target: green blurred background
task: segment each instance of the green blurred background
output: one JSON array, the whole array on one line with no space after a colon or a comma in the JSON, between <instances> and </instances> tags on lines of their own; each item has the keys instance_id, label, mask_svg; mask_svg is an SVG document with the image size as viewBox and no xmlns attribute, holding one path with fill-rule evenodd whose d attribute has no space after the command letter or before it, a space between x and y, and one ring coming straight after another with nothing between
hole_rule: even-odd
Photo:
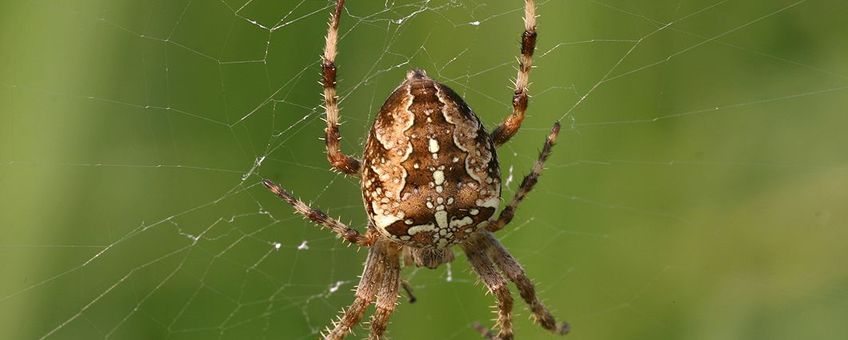
<instances>
[{"instance_id":1,"label":"green blurred background","mask_svg":"<svg viewBox=\"0 0 848 340\"><path fill-rule=\"evenodd\" d=\"M300 219L257 183L262 176L278 181L301 197L360 227L366 223L356 180L332 173L324 160L317 64L330 7L327 1L166 0L144 1L103 0L35 1L0 2L0 339L312 339L349 301L365 255ZM848 201L848 115L848 5L845 1L551 0L539 2L540 41L532 79L530 111L520 134L499 151L505 176L515 177L504 191L509 196L530 166L552 122L561 119L565 129L536 191L526 200L513 224L498 235L533 277L547 306L574 325L569 339L845 339L848 335L847 205ZM521 1L350 1L343 19L339 58L344 150L359 154L371 117L409 68L420 67L461 93L490 128L508 113L521 23ZM394 339L476 339L471 323L490 322L492 302L461 257L450 266L432 270L404 269L420 301L400 304L388 331ZM518 339L554 338L531 323L523 303L516 303Z\"/></svg>"}]
</instances>

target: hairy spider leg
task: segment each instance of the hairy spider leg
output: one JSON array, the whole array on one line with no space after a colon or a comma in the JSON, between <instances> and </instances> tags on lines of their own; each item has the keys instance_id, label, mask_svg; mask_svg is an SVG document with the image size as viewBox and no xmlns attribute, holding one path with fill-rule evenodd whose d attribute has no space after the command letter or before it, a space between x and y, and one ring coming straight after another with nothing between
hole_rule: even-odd
<instances>
[{"instance_id":1,"label":"hairy spider leg","mask_svg":"<svg viewBox=\"0 0 848 340\"><path fill-rule=\"evenodd\" d=\"M382 262L375 265L382 267L382 278L379 284L379 288L377 292L375 305L376 309L372 316L369 339L374 340L381 339L386 329L391 315L395 309L398 298L398 291L400 284L400 246L390 241L384 241L387 243Z\"/></svg>"},{"instance_id":2,"label":"hairy spider leg","mask_svg":"<svg viewBox=\"0 0 848 340\"><path fill-rule=\"evenodd\" d=\"M496 311L497 315L496 327L499 331L496 337L491 331L481 327L477 327L485 338L502 340L513 339L512 318L513 299L509 290L506 280L497 270L491 259L487 255L489 244L481 232L471 237L462 243L462 247L473 269L477 274L490 292L494 295L497 301Z\"/></svg>"},{"instance_id":3,"label":"hairy spider leg","mask_svg":"<svg viewBox=\"0 0 848 340\"><path fill-rule=\"evenodd\" d=\"M569 332L570 326L567 322L563 322L560 326L557 326L555 318L537 298L536 292L533 284L518 261L497 241L491 233L485 233L483 237L488 256L492 259L497 266L517 287L522 298L529 306L532 313L533 320L545 329L555 333L563 335Z\"/></svg>"},{"instance_id":4,"label":"hairy spider leg","mask_svg":"<svg viewBox=\"0 0 848 340\"><path fill-rule=\"evenodd\" d=\"M348 175L359 175L361 164L359 160L343 153L340 147L341 136L339 128L339 110L336 83L337 70L335 60L337 52L338 30L341 14L344 4L344 0L338 0L334 11L331 15L327 34L325 40L325 47L321 62L324 105L326 112L326 119L325 140L328 160L334 169Z\"/></svg>"},{"instance_id":5,"label":"hairy spider leg","mask_svg":"<svg viewBox=\"0 0 848 340\"><path fill-rule=\"evenodd\" d=\"M492 138L496 146L500 146L509 140L519 129L524 119L528 104L528 96L529 76L532 66L532 59L536 44L537 33L536 30L536 17L535 4L534 0L525 0L524 27L521 43L521 53L519 59L519 65L517 75L515 82L515 88L512 101L513 111L500 125L496 127L492 134Z\"/></svg>"},{"instance_id":6,"label":"hairy spider leg","mask_svg":"<svg viewBox=\"0 0 848 340\"><path fill-rule=\"evenodd\" d=\"M544 169L544 164L551 152L560 130L560 125L557 121L553 127L545 142L537 160L536 160L530 173L524 177L517 191L510 202L500 213L498 219L487 226L487 229L492 232L498 231L511 222L518 206L526 196L533 188L538 181L538 179Z\"/></svg>"},{"instance_id":7,"label":"hairy spider leg","mask_svg":"<svg viewBox=\"0 0 848 340\"><path fill-rule=\"evenodd\" d=\"M334 321L332 330L328 329L324 335L324 339L331 340L339 340L344 338L360 321L369 305L376 300L385 300L386 294L392 294L383 290L393 291L396 299L397 291L399 270L393 268L399 268L399 247L388 240L377 240L369 250L364 269L355 293L355 298L350 306L342 311L337 321ZM372 323L372 339L376 339L374 333ZM395 283L389 286L386 281Z\"/></svg>"},{"instance_id":8,"label":"hairy spider leg","mask_svg":"<svg viewBox=\"0 0 848 340\"><path fill-rule=\"evenodd\" d=\"M265 187L289 204L293 206L295 212L300 214L317 224L317 225L325 227L336 233L340 237L353 244L366 247L375 242L376 234L371 233L371 229L364 235L336 219L331 218L325 213L320 210L311 207L306 203L296 198L280 187L269 180L263 178L262 182Z\"/></svg>"}]
</instances>

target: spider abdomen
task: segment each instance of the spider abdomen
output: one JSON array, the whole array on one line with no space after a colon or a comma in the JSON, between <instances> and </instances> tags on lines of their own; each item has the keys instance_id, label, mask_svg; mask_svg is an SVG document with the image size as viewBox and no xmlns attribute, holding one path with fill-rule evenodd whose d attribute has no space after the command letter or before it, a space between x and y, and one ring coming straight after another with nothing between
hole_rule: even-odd
<instances>
[{"instance_id":1,"label":"spider abdomen","mask_svg":"<svg viewBox=\"0 0 848 340\"><path fill-rule=\"evenodd\" d=\"M471 233L484 226L493 215L499 204L500 194L500 172L494 145L479 120L462 98L449 88L430 79L421 70L408 72L407 78L389 97L378 114L369 134L363 158L362 177L362 192L368 214L373 225L384 235L402 243L425 248L443 248L462 241Z\"/></svg>"}]
</instances>

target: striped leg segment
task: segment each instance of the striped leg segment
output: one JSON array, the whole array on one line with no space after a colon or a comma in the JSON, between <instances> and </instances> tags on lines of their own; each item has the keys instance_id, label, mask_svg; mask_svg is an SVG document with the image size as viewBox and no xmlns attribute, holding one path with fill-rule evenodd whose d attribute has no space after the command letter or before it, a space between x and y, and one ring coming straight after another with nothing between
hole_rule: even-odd
<instances>
[{"instance_id":1,"label":"striped leg segment","mask_svg":"<svg viewBox=\"0 0 848 340\"><path fill-rule=\"evenodd\" d=\"M495 145L501 145L508 141L512 136L516 134L524 119L528 104L528 96L529 76L532 66L532 59L536 44L537 33L536 30L536 23L535 0L525 0L524 27L524 31L522 35L521 52L519 59L519 66L515 84L515 88L512 101L513 109L512 113L493 131L492 135Z\"/></svg>"},{"instance_id":2,"label":"striped leg segment","mask_svg":"<svg viewBox=\"0 0 848 340\"><path fill-rule=\"evenodd\" d=\"M337 69L335 63L335 58L337 53L338 31L341 13L344 6L344 0L338 0L334 11L331 15L329 26L325 41L325 47L321 62L323 93L327 126L325 130L325 138L328 160L334 169L349 175L358 175L360 171L360 161L343 153L340 147L341 136L339 128L339 110L336 86Z\"/></svg>"}]
</instances>

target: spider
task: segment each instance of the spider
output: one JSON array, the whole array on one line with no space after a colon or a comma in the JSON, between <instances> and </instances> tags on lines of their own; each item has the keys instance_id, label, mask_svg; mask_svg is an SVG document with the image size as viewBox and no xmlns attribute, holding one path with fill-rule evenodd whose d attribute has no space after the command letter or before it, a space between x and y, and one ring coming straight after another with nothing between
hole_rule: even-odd
<instances>
[{"instance_id":1,"label":"spider","mask_svg":"<svg viewBox=\"0 0 848 340\"><path fill-rule=\"evenodd\" d=\"M334 169L348 175L361 176L361 191L369 220L367 231L363 234L303 202L269 180L261 181L269 190L294 207L296 212L329 229L351 244L369 248L367 259L353 302L323 334L325 339L342 339L358 324L370 303L377 305L370 326L370 339L381 339L396 304L401 283L399 276L401 257L406 265L433 268L453 260L452 245L460 245L473 269L497 300L496 332L477 326L482 335L490 339L512 339L512 300L507 279L516 284L522 298L529 306L534 320L542 327L555 333L564 334L569 330L568 324L557 325L554 317L537 298L534 287L522 267L494 237L493 233L505 227L512 219L519 204L536 184L559 132L559 124L555 123L530 173L526 176L509 204L496 216L501 194L500 170L495 148L507 142L518 130L524 118L528 102L527 86L537 34L534 0L525 0L524 29L511 114L490 135L467 104L454 91L430 78L421 70L410 70L401 85L389 96L372 125L361 161L340 151L339 111L336 92L336 57L339 23L345 0L337 0L335 9L331 14L321 66L324 104L326 111L326 140L327 158Z\"/></svg>"}]
</instances>

